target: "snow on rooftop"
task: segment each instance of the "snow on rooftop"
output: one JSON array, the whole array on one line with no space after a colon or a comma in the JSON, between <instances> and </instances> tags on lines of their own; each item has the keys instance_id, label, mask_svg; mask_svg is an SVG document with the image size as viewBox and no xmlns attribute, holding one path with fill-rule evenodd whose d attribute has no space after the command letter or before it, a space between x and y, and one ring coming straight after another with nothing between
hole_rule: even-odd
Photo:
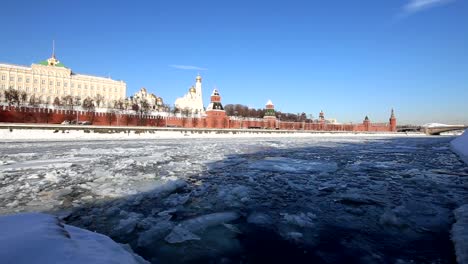
<instances>
[{"instance_id":1,"label":"snow on rooftop","mask_svg":"<svg viewBox=\"0 0 468 264\"><path fill-rule=\"evenodd\" d=\"M77 263L115 263L142 264L149 263L142 258L130 252L120 244L116 243L107 236L72 226L63 224L55 216L39 213L24 213L20 214L10 215L0 217L0 262L5 263L27 264L32 263L65 263L70 264Z\"/></svg>"}]
</instances>

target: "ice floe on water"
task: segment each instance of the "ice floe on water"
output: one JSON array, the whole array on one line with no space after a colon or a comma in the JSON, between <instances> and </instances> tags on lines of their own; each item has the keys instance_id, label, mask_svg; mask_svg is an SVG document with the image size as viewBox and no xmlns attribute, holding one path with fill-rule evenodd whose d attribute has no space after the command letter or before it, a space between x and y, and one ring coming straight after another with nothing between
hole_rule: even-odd
<instances>
[{"instance_id":1,"label":"ice floe on water","mask_svg":"<svg viewBox=\"0 0 468 264\"><path fill-rule=\"evenodd\" d=\"M269 263L289 261L297 263L452 263L455 258L451 239L462 241L455 233L453 210L463 205L468 198L468 167L449 149L450 137L320 137L315 138L197 139L170 139L127 141L102 141L15 143L0 143L0 214L38 211L54 213L68 223L105 234L121 243L128 244L139 254L152 263Z\"/></svg>"},{"instance_id":2,"label":"ice floe on water","mask_svg":"<svg viewBox=\"0 0 468 264\"><path fill-rule=\"evenodd\" d=\"M249 168L251 169L267 171L274 172L297 173L320 172L332 172L337 170L337 164L334 162L325 162L305 160L295 159L283 157L267 157L262 160L260 160L250 164Z\"/></svg>"}]
</instances>

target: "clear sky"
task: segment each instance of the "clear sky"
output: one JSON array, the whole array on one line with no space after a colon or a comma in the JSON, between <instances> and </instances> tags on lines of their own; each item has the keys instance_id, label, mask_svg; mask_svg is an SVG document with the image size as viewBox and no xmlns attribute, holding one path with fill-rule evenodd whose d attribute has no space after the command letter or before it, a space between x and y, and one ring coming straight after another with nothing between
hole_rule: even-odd
<instances>
[{"instance_id":1,"label":"clear sky","mask_svg":"<svg viewBox=\"0 0 468 264\"><path fill-rule=\"evenodd\" d=\"M361 122L366 114L372 121L383 122L388 120L391 107L395 108L399 123L424 123L429 122L468 123L468 0L397 0L387 1L365 0L356 1L338 0L316 1L312 0L268 1L237 0L233 1L208 0L190 1L173 0L167 1L86 1L33 1L16 0L2 2L0 16L0 62L27 65L50 57L53 39L56 43L57 58L75 72L103 76L126 81L128 96L143 87L163 98L168 103L173 104L176 98L182 96L194 82L198 71L203 77L204 99L207 106L212 89L216 86L220 91L224 104L239 103L258 108L263 107L269 98L283 112L305 112L316 117L321 109L329 117L344 122Z\"/></svg>"}]
</instances>

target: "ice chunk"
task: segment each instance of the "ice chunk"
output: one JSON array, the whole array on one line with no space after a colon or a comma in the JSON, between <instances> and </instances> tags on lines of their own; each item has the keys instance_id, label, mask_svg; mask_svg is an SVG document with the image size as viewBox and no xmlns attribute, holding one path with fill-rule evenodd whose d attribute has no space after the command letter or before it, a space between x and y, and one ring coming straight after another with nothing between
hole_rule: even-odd
<instances>
[{"instance_id":1,"label":"ice chunk","mask_svg":"<svg viewBox=\"0 0 468 264\"><path fill-rule=\"evenodd\" d=\"M259 225L269 225L273 223L273 221L271 217L263 213L258 212L254 212L248 216L247 221L249 223Z\"/></svg>"},{"instance_id":2,"label":"ice chunk","mask_svg":"<svg viewBox=\"0 0 468 264\"><path fill-rule=\"evenodd\" d=\"M177 225L165 239L169 243L180 243L188 240L192 240L197 239L197 235L191 233L193 232L207 228L213 226L219 225L228 222L234 221L240 217L238 213L234 212L221 212L219 213L214 213L197 217L192 219L186 220Z\"/></svg>"},{"instance_id":3,"label":"ice chunk","mask_svg":"<svg viewBox=\"0 0 468 264\"><path fill-rule=\"evenodd\" d=\"M339 197L341 198L336 201L346 205L357 205L355 206L364 205L376 205L381 204L381 201L379 201L370 197L366 196L356 193L347 193L349 194L344 194Z\"/></svg>"},{"instance_id":4,"label":"ice chunk","mask_svg":"<svg viewBox=\"0 0 468 264\"><path fill-rule=\"evenodd\" d=\"M404 224L401 219L397 216L393 210L386 210L382 215L380 218L380 224L385 225L399 227L403 227L404 225Z\"/></svg>"},{"instance_id":5,"label":"ice chunk","mask_svg":"<svg viewBox=\"0 0 468 264\"><path fill-rule=\"evenodd\" d=\"M175 227L174 227L169 235L166 236L165 240L169 243L173 244L176 243L180 243L191 240L200 240L200 237L194 234L185 228L179 225Z\"/></svg>"},{"instance_id":6,"label":"ice chunk","mask_svg":"<svg viewBox=\"0 0 468 264\"><path fill-rule=\"evenodd\" d=\"M168 218L164 219L157 220L157 218L156 221L150 229L139 234L138 241L138 246L143 247L147 246L155 242L156 241L160 241L171 232L174 226L175 225L171 222L166 219Z\"/></svg>"},{"instance_id":7,"label":"ice chunk","mask_svg":"<svg viewBox=\"0 0 468 264\"><path fill-rule=\"evenodd\" d=\"M315 172L335 172L338 168L337 163L333 162L319 161L315 161L295 159L282 157L268 157L262 160L257 161L249 165L249 168L254 169L265 171L274 172L302 173Z\"/></svg>"},{"instance_id":8,"label":"ice chunk","mask_svg":"<svg viewBox=\"0 0 468 264\"><path fill-rule=\"evenodd\" d=\"M120 220L118 226L115 228L120 232L124 232L122 233L128 234L132 232L136 226L138 222L142 219L143 215L136 213L132 212L127 215L127 218L123 219Z\"/></svg>"},{"instance_id":9,"label":"ice chunk","mask_svg":"<svg viewBox=\"0 0 468 264\"><path fill-rule=\"evenodd\" d=\"M452 241L453 241L456 253L457 261L460 264L468 264L468 204L465 204L454 211L456 222L452 227Z\"/></svg>"},{"instance_id":10,"label":"ice chunk","mask_svg":"<svg viewBox=\"0 0 468 264\"><path fill-rule=\"evenodd\" d=\"M302 212L298 214L289 214L285 213L281 214L286 222L293 225L301 227L313 227L315 226L314 221L316 219L316 215L312 213L304 213Z\"/></svg>"},{"instance_id":11,"label":"ice chunk","mask_svg":"<svg viewBox=\"0 0 468 264\"><path fill-rule=\"evenodd\" d=\"M190 193L183 195L175 193L173 194L172 194L164 200L164 203L165 205L174 207L176 206L185 204L190 198Z\"/></svg>"},{"instance_id":12,"label":"ice chunk","mask_svg":"<svg viewBox=\"0 0 468 264\"><path fill-rule=\"evenodd\" d=\"M238 207L244 205L242 204L249 201L249 188L245 186L239 185L233 185L235 186L227 185L229 186L220 187L220 189L218 193L218 199L224 201L224 203L230 206Z\"/></svg>"}]
</instances>

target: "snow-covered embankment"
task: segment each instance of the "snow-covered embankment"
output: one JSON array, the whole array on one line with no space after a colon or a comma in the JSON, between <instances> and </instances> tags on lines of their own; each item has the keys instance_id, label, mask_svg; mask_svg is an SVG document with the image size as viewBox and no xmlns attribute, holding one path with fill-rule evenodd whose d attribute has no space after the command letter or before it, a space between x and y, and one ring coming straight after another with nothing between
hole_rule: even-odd
<instances>
[{"instance_id":1,"label":"snow-covered embankment","mask_svg":"<svg viewBox=\"0 0 468 264\"><path fill-rule=\"evenodd\" d=\"M454 152L458 154L463 161L468 164L468 130L466 130L463 134L455 139L451 142L451 147Z\"/></svg>"},{"instance_id":2,"label":"snow-covered embankment","mask_svg":"<svg viewBox=\"0 0 468 264\"><path fill-rule=\"evenodd\" d=\"M39 213L27 213L23 214L8 215L0 217L0 263L22 263L26 264L33 263L115 263L138 264L147 264L148 262L133 253L130 249L118 244L106 236L86 230L72 226L63 224L55 216Z\"/></svg>"},{"instance_id":3,"label":"snow-covered embankment","mask_svg":"<svg viewBox=\"0 0 468 264\"><path fill-rule=\"evenodd\" d=\"M468 264L468 203L455 210L454 213L456 221L452 228L452 240L453 240L457 257L457 262L460 264ZM468 164L468 129L463 134L455 139L451 143L451 147L454 152L458 154L463 161Z\"/></svg>"}]
</instances>

